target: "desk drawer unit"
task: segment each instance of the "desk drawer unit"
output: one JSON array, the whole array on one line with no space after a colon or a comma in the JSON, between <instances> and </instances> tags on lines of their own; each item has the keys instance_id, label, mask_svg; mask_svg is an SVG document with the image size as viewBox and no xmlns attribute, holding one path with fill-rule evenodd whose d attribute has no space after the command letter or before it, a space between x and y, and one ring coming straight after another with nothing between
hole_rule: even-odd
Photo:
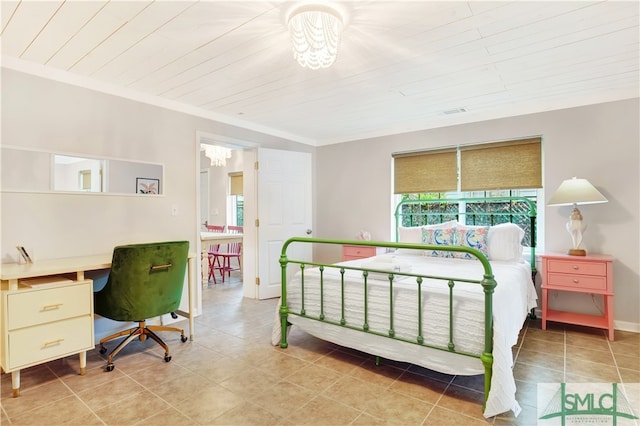
<instances>
[{"instance_id":1,"label":"desk drawer unit","mask_svg":"<svg viewBox=\"0 0 640 426\"><path fill-rule=\"evenodd\" d=\"M93 323L93 304L92 281L88 280L45 288L21 288L17 290L3 291L2 306L3 318L2 335L2 367L5 372L10 372L66 356L86 351L94 347Z\"/></svg>"}]
</instances>

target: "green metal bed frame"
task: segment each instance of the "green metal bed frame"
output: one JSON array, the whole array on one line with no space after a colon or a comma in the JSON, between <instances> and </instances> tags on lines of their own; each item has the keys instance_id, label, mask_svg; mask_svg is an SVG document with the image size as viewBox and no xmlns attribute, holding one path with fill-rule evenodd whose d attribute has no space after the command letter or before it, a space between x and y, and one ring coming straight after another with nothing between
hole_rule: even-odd
<instances>
[{"instance_id":1,"label":"green metal bed frame","mask_svg":"<svg viewBox=\"0 0 640 426\"><path fill-rule=\"evenodd\" d=\"M352 240L339 240L299 237L295 237L287 240L283 245L280 258L282 287L280 313L281 335L280 348L288 348L287 336L288 316L295 315L345 328L461 355L479 358L484 368L484 396L483 413L490 390L493 360L493 295L496 284L490 262L483 253L473 248L458 246L439 246L411 243ZM351 266L330 264L290 259L286 250L293 244L311 244L346 245L400 249L433 250L469 253L481 262L483 269L483 277L476 280L448 277L421 275L408 272L393 272ZM514 217L525 215L530 219L532 248L531 258L532 276L535 276L535 206L529 199L521 197L496 197L492 198L466 198L458 199L402 201L395 211L396 229L404 223L415 224L424 224L435 223L430 219L438 216L446 222L448 215L458 219L463 215L467 217L466 224L480 224L487 218L493 224L512 221ZM453 329L453 302L456 282L465 282L482 286L484 294L484 345L482 353L470 353L456 350ZM446 346L435 345L425 343L422 319L422 284L425 279L434 279L444 282L449 289L449 340ZM395 277L411 277L415 280L417 300L418 328L415 339L409 339L396 336L394 331L393 298ZM386 332L371 330L367 321L369 309L367 298L367 287L368 277L371 273L387 275L389 282L389 326ZM362 271L362 278L364 301L364 324L350 324L345 319L345 271ZM524 203L529 209L525 212L503 212L482 214L461 212L443 214L439 209L425 209L421 206L432 204L471 203L481 203L502 202L514 205ZM330 268L338 270L341 278L341 319L337 321L327 319L324 314L323 273ZM318 267L320 272L320 314L316 316L310 315L305 308L305 271L306 267ZM292 311L287 302L287 265L299 265L300 270L301 300L301 311ZM477 216L469 223L467 218ZM481 220L476 217L486 218Z\"/></svg>"}]
</instances>

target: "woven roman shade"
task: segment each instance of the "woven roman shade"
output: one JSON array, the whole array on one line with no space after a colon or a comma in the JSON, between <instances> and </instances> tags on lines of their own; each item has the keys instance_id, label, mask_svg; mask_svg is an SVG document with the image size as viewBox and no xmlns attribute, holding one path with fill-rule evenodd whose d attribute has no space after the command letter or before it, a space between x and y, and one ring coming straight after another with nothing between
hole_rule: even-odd
<instances>
[{"instance_id":1,"label":"woven roman shade","mask_svg":"<svg viewBox=\"0 0 640 426\"><path fill-rule=\"evenodd\" d=\"M411 153L394 154L394 194L410 193L448 192L457 190L457 157L456 148L442 150L426 151Z\"/></svg>"},{"instance_id":2,"label":"woven roman shade","mask_svg":"<svg viewBox=\"0 0 640 426\"><path fill-rule=\"evenodd\" d=\"M231 174L229 175L230 179L230 195L243 195L243 175L240 173L236 174Z\"/></svg>"},{"instance_id":3,"label":"woven roman shade","mask_svg":"<svg viewBox=\"0 0 640 426\"><path fill-rule=\"evenodd\" d=\"M541 172L542 168L541 137L503 142L460 147L461 163L461 191L542 188L542 177Z\"/></svg>"}]
</instances>

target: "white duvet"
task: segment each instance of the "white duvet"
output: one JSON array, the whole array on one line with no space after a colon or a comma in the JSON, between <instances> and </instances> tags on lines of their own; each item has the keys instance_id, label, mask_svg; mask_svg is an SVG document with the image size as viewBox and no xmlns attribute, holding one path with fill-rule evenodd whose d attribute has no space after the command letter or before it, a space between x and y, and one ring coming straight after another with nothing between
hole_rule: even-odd
<instances>
[{"instance_id":1,"label":"white duvet","mask_svg":"<svg viewBox=\"0 0 640 426\"><path fill-rule=\"evenodd\" d=\"M497 283L493 298L493 318L494 324L492 381L484 416L489 417L511 410L518 416L520 407L515 398L515 383L512 372L513 362L511 347L516 344L519 332L530 310L536 306L536 293L532 283L530 265L525 262L503 262L495 261L490 263ZM296 315L288 315L288 321L309 333L325 340L384 358L407 362L451 375L475 375L484 373L484 369L479 359L394 340L372 334L336 326ZM366 321L371 331L387 334L392 327L396 337L415 341L418 335L418 307L416 278L396 275L393 281L393 324L390 320L390 293L388 272L369 273L367 291L368 308ZM322 309L326 320L340 322L343 318L347 325L362 328L365 323L363 278L361 271L345 270L344 315L341 306L340 273L338 269L326 268L323 273L323 299L320 298L319 269L306 267L304 272L305 291L304 306L307 316L318 317ZM479 261L398 254L340 263L341 265L432 276L439 276L478 280L483 277L483 268ZM454 292L454 315L453 338L456 351L480 354L484 348L484 295L481 285L456 281ZM422 285L422 334L425 343L447 347L449 340L449 289L446 281L425 279ZM291 312L298 312L302 309L300 277L299 272L287 286L287 303ZM279 316L276 311L271 343L280 344L281 328Z\"/></svg>"}]
</instances>

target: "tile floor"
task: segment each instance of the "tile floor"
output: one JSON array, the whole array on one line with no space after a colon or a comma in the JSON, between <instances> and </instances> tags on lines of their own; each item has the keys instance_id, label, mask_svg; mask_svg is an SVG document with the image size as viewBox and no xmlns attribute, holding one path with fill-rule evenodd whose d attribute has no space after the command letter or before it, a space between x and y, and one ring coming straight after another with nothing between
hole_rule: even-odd
<instances>
[{"instance_id":1,"label":"tile floor","mask_svg":"<svg viewBox=\"0 0 640 426\"><path fill-rule=\"evenodd\" d=\"M23 370L21 397L11 398L10 374L1 375L1 425L314 425L371 425L388 424L411 425L535 425L538 382L640 382L640 334L616 332L616 342L608 342L603 332L591 329L557 325L546 331L540 330L540 320L528 321L514 350L518 397L523 409L516 419L511 413L484 420L481 414L483 377L447 376L410 365L389 362L377 368L371 356L321 341L295 329L291 331L289 348L284 350L269 345L276 300L259 301L242 298L241 283L236 279L204 289L204 313L196 321L196 340L182 344L176 334L162 334L172 350L173 361L164 363L162 350L150 340L129 345L115 360L115 371L104 372L104 359L95 351L89 352L87 374L79 377L77 356Z\"/></svg>"}]
</instances>

